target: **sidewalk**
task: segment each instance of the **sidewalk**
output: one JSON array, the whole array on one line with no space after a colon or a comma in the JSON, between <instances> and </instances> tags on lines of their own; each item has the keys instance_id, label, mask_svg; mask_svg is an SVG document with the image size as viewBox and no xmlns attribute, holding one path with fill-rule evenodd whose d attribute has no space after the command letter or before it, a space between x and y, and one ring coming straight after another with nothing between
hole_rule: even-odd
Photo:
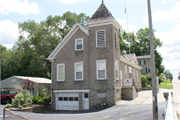
<instances>
[{"instance_id":1,"label":"sidewalk","mask_svg":"<svg viewBox=\"0 0 180 120\"><path fill-rule=\"evenodd\" d=\"M122 100L117 102L118 105L135 105L148 104L152 104L152 90L145 90L147 91L142 91L138 92L138 97L133 100ZM171 90L167 89L159 89L159 93L157 93L158 103L163 102L165 102L165 99L163 95L163 92L171 92L174 90L170 89Z\"/></svg>"},{"instance_id":2,"label":"sidewalk","mask_svg":"<svg viewBox=\"0 0 180 120\"><path fill-rule=\"evenodd\" d=\"M174 105L175 109L178 114L178 119L180 120L180 81L172 81L173 87L173 95Z\"/></svg>"}]
</instances>

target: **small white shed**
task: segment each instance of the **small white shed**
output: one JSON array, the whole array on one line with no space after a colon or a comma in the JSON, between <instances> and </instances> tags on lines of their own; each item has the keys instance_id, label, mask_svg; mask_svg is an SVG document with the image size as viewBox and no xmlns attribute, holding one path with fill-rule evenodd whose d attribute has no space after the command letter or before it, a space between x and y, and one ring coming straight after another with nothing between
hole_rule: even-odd
<instances>
[{"instance_id":1,"label":"small white shed","mask_svg":"<svg viewBox=\"0 0 180 120\"><path fill-rule=\"evenodd\" d=\"M14 93L18 92L18 91L23 89L23 85L24 83L22 84L23 81L27 81L28 80L32 82L30 83L34 83L34 86L33 84L30 90L29 88L29 90L32 95L36 95L37 97L39 90L42 85L46 90L47 95L49 95L51 92L51 80L46 78L37 77L33 77L19 76L13 76L4 80L0 81L1 88L4 89L10 90L10 93Z\"/></svg>"}]
</instances>

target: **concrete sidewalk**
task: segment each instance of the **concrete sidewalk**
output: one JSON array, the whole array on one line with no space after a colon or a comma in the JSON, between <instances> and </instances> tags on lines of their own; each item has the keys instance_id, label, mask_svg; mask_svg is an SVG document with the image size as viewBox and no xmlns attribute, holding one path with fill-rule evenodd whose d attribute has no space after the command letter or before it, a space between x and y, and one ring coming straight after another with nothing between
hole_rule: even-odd
<instances>
[{"instance_id":1,"label":"concrete sidewalk","mask_svg":"<svg viewBox=\"0 0 180 120\"><path fill-rule=\"evenodd\" d=\"M118 105L135 105L148 104L152 104L152 90L145 90L147 91L142 91L138 92L138 97L133 100L122 100L117 102ZM170 89L171 90L167 89L159 89L159 93L157 93L158 103L163 102L165 102L165 99L163 95L163 92L171 92L174 90Z\"/></svg>"}]
</instances>

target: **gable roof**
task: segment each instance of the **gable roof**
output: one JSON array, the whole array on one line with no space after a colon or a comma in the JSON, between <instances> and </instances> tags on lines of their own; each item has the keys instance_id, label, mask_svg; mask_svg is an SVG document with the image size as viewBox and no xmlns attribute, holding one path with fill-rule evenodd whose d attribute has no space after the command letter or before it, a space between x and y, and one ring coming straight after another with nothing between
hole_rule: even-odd
<instances>
[{"instance_id":1,"label":"gable roof","mask_svg":"<svg viewBox=\"0 0 180 120\"><path fill-rule=\"evenodd\" d=\"M123 54L131 61L135 60L134 59L134 55L136 54L132 53L134 54Z\"/></svg>"},{"instance_id":2,"label":"gable roof","mask_svg":"<svg viewBox=\"0 0 180 120\"><path fill-rule=\"evenodd\" d=\"M76 32L79 28L80 29L86 34L89 35L89 34L88 30L83 27L83 26L78 23L76 23L73 27L63 39L53 51L48 57L47 60L52 60L56 59L56 56L64 46L69 40Z\"/></svg>"},{"instance_id":3,"label":"gable roof","mask_svg":"<svg viewBox=\"0 0 180 120\"><path fill-rule=\"evenodd\" d=\"M105 5L103 1L97 10L93 15L92 18L87 22L93 22L97 21L110 19L114 19L114 18L110 12Z\"/></svg>"}]
</instances>

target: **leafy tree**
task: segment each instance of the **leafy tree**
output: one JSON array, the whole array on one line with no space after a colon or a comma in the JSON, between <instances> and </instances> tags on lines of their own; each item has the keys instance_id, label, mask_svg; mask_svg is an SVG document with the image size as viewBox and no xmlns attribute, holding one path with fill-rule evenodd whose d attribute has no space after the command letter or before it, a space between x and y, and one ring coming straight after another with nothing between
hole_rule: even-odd
<instances>
[{"instance_id":1,"label":"leafy tree","mask_svg":"<svg viewBox=\"0 0 180 120\"><path fill-rule=\"evenodd\" d=\"M173 77L173 75L169 70L165 70L163 73L166 77L168 79L172 81Z\"/></svg>"},{"instance_id":2,"label":"leafy tree","mask_svg":"<svg viewBox=\"0 0 180 120\"><path fill-rule=\"evenodd\" d=\"M149 32L149 28L141 29L143 28L139 29L137 33L136 32L136 36L134 32L130 32L129 35L129 41L128 40L128 36L126 32L124 31L120 31L120 47L123 47L119 49L124 50L125 50L127 54L128 52L129 54L129 48L128 44L125 43L128 43L130 41L131 45L130 43L130 51L131 53L135 53L136 55L137 56L150 55L150 45ZM163 61L162 55L157 52L157 48L162 46L162 43L159 38L157 38L154 36L153 36L154 42L155 61L156 72L157 71L160 75L164 70L165 69L164 66L162 64L162 59ZM153 31L153 35L154 35L155 31L154 29Z\"/></svg>"},{"instance_id":3,"label":"leafy tree","mask_svg":"<svg viewBox=\"0 0 180 120\"><path fill-rule=\"evenodd\" d=\"M51 78L51 63L45 59L50 55L50 54L66 35L68 33L75 23L79 23L85 27L85 22L91 18L83 13L77 14L76 13L72 13L68 11L61 16L48 16L47 19L38 23L33 20L26 21L18 24L19 31L21 35L20 35L13 48L11 49L7 49L3 46L1 44L1 51L2 55L1 56L2 60L1 61L2 65L1 70L2 80L12 76L15 75L23 76L42 77ZM27 34L27 36L24 35Z\"/></svg>"}]
</instances>

